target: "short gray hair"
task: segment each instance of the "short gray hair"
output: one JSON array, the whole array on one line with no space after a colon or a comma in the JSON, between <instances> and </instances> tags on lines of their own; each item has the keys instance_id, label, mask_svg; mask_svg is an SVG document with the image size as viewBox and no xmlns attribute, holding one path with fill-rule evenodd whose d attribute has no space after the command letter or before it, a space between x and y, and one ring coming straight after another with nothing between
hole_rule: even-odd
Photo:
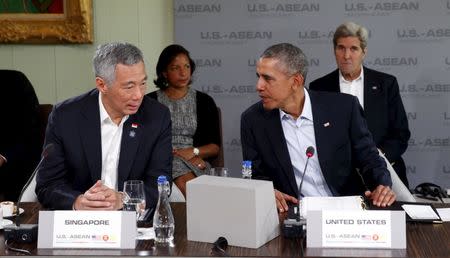
<instances>
[{"instance_id":1,"label":"short gray hair","mask_svg":"<svg viewBox=\"0 0 450 258\"><path fill-rule=\"evenodd\" d=\"M116 42L112 43L108 43L100 45L97 48L95 54L93 58L93 66L94 72L96 77L99 77L105 80L107 84L113 83L115 79L115 70L117 64L130 65L136 64L140 62L144 62L144 58L141 50L135 46L129 43Z\"/></svg>"},{"instance_id":2,"label":"short gray hair","mask_svg":"<svg viewBox=\"0 0 450 258\"><path fill-rule=\"evenodd\" d=\"M368 30L364 27L361 25L351 22L347 22L338 26L334 34L333 39L333 44L335 49L337 45L337 40L344 37L356 37L358 38L360 42L360 46L363 50L364 51L366 49L368 41Z\"/></svg>"},{"instance_id":3,"label":"short gray hair","mask_svg":"<svg viewBox=\"0 0 450 258\"><path fill-rule=\"evenodd\" d=\"M280 67L289 75L293 75L298 73L303 76L303 79L306 80L306 76L308 71L308 62L306 56L301 49L291 44L287 43L282 43L273 45L266 49L260 57L261 58L273 58L279 61L283 67Z\"/></svg>"}]
</instances>

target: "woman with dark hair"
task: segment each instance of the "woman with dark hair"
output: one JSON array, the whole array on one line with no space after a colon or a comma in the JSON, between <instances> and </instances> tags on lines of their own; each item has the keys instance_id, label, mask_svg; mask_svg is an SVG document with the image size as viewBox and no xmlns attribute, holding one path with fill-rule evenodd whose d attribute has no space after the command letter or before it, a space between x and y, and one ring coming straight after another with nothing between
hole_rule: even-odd
<instances>
[{"instance_id":1,"label":"woman with dark hair","mask_svg":"<svg viewBox=\"0 0 450 258\"><path fill-rule=\"evenodd\" d=\"M185 197L186 195L186 182L204 173L209 170L210 166L206 160L217 156L219 152L220 136L219 120L217 107L213 99L208 95L190 87L192 80L192 75L195 70L195 65L188 52L184 47L174 44L165 48L160 55L156 68L157 78L154 83L160 90L147 94L151 97L157 100L168 107L171 113L172 125L172 141L174 158L172 175L175 183Z\"/></svg>"}]
</instances>

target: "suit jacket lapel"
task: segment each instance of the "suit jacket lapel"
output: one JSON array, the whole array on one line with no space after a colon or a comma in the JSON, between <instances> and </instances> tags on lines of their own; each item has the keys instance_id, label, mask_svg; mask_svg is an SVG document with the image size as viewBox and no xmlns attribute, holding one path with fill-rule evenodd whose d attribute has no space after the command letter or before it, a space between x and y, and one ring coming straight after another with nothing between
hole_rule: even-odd
<instances>
[{"instance_id":1,"label":"suit jacket lapel","mask_svg":"<svg viewBox=\"0 0 450 258\"><path fill-rule=\"evenodd\" d=\"M102 153L101 146L100 115L98 103L98 94L99 94L97 90L93 90L89 95L85 104L81 110L81 114L82 118L79 126L80 130L80 135L83 148L93 181L96 181L97 179L101 179L101 174L102 162L101 157Z\"/></svg>"},{"instance_id":2,"label":"suit jacket lapel","mask_svg":"<svg viewBox=\"0 0 450 258\"><path fill-rule=\"evenodd\" d=\"M296 194L298 195L298 190L292 165L287 147L287 145L282 128L280 118L279 109L269 111L265 111L265 116L268 121L266 128L267 136L273 147L273 149L282 169L289 181L290 185Z\"/></svg>"},{"instance_id":3,"label":"suit jacket lapel","mask_svg":"<svg viewBox=\"0 0 450 258\"><path fill-rule=\"evenodd\" d=\"M364 67L364 111L366 118L368 121L372 121L371 117L370 119L371 114L376 114L377 112L377 107L379 104L378 102L379 98L379 94L383 91L382 87L372 75L372 74L368 68Z\"/></svg>"},{"instance_id":4,"label":"suit jacket lapel","mask_svg":"<svg viewBox=\"0 0 450 258\"><path fill-rule=\"evenodd\" d=\"M331 129L334 125L334 121L326 114L329 114L327 104L322 102L320 96L316 96L315 92L311 91L308 91L310 97L312 109L313 117L317 156L319 157L319 163L325 180L329 179L328 174L329 172L326 165L328 161L333 158L330 156L329 143L330 139L333 135ZM333 193L333 189L329 188Z\"/></svg>"},{"instance_id":5,"label":"suit jacket lapel","mask_svg":"<svg viewBox=\"0 0 450 258\"><path fill-rule=\"evenodd\" d=\"M330 87L332 92L336 92L339 93L340 91L340 87L339 74L339 70L337 69L332 73L332 77L331 77L333 81L329 83Z\"/></svg>"},{"instance_id":6,"label":"suit jacket lapel","mask_svg":"<svg viewBox=\"0 0 450 258\"><path fill-rule=\"evenodd\" d=\"M124 123L122 137L121 142L121 146L119 162L118 169L118 188L122 190L123 182L127 180L131 171L132 166L143 133L145 129L140 118L140 111L137 114L129 116L128 120Z\"/></svg>"}]
</instances>

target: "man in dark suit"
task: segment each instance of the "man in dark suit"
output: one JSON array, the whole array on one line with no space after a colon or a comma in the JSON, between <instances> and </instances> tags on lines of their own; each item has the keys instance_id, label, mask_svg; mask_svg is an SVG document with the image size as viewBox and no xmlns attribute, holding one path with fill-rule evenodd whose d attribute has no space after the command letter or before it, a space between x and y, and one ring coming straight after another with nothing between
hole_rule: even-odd
<instances>
[{"instance_id":1,"label":"man in dark suit","mask_svg":"<svg viewBox=\"0 0 450 258\"><path fill-rule=\"evenodd\" d=\"M391 180L385 164L379 155L368 130L357 99L352 96L329 93L309 92L304 89L304 82L307 72L307 58L300 49L290 44L284 43L269 47L261 56L257 64L256 72L258 77L256 88L262 100L253 105L241 115L241 137L244 160L252 160L254 178L270 179L274 184L277 208L282 212L288 210L287 202L297 203L300 196L333 196L363 194L373 200L373 204L384 207L392 204L396 196L390 188ZM303 172L307 158L304 151L311 145L317 150L315 155L311 158L303 180L303 187L299 193ZM354 169L355 165L359 172Z\"/></svg>"},{"instance_id":2,"label":"man in dark suit","mask_svg":"<svg viewBox=\"0 0 450 258\"><path fill-rule=\"evenodd\" d=\"M53 143L54 147L43 163L42 169L38 172L36 191L39 201L46 207L54 209L96 210L116 210L122 208L123 188L124 181L137 179L144 181L147 208L155 207L158 198L157 177L164 174L171 181L172 150L171 145L171 124L169 110L161 104L145 96L147 77L142 52L136 47L127 43L109 43L98 47L93 61L96 79L96 89L56 105L50 116L46 132L45 146Z\"/></svg>"},{"instance_id":3,"label":"man in dark suit","mask_svg":"<svg viewBox=\"0 0 450 258\"><path fill-rule=\"evenodd\" d=\"M2 121L0 128L0 200L16 201L22 188L37 164L39 159L42 145L39 133L39 103L32 84L22 72L11 70L0 70L1 85L0 104L0 114Z\"/></svg>"},{"instance_id":4,"label":"man in dark suit","mask_svg":"<svg viewBox=\"0 0 450 258\"><path fill-rule=\"evenodd\" d=\"M406 151L410 134L407 117L405 111L399 91L399 87L396 78L391 75L370 69L362 65L363 60L367 52L367 46L368 34L365 28L357 24L349 22L341 25L335 31L333 40L335 57L338 69L310 83L309 89L322 91L341 92L350 94L356 96L363 107L369 130L372 134L377 147L383 152L404 184L408 187L408 182L405 164L401 156Z\"/></svg>"}]
</instances>

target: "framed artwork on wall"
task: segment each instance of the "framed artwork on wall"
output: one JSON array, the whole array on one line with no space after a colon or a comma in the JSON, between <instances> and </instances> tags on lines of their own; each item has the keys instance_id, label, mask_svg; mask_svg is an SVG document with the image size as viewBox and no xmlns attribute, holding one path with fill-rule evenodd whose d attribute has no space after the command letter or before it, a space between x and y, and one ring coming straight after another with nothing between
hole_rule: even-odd
<instances>
[{"instance_id":1,"label":"framed artwork on wall","mask_svg":"<svg viewBox=\"0 0 450 258\"><path fill-rule=\"evenodd\" d=\"M93 43L93 37L92 0L0 0L0 43L12 43L43 44L66 43Z\"/></svg>"}]
</instances>

